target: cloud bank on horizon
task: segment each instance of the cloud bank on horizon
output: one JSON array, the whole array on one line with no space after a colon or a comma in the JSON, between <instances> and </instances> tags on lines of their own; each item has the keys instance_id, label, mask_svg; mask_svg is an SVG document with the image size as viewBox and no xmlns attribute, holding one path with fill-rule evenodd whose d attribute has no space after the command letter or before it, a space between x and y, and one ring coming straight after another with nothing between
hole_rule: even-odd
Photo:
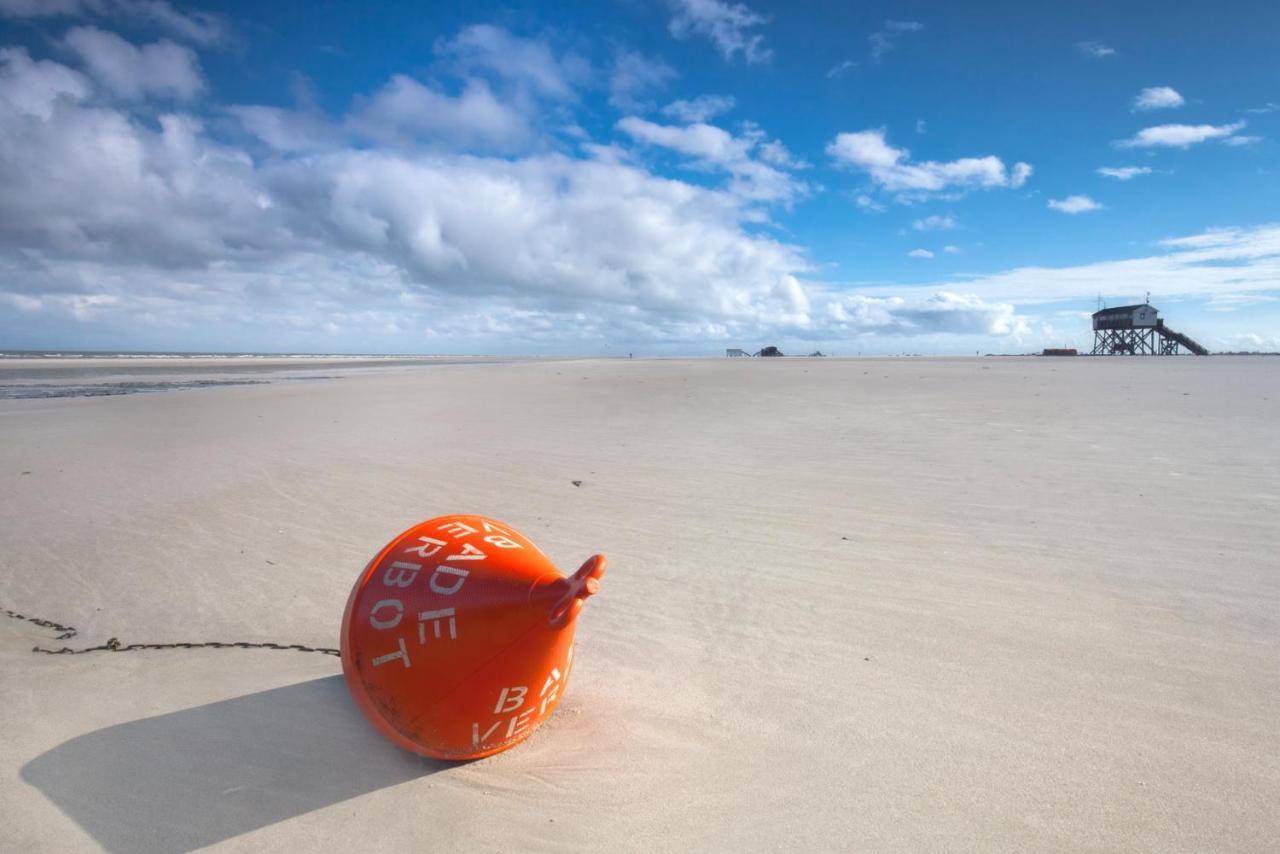
<instances>
[{"instance_id":1,"label":"cloud bank on horizon","mask_svg":"<svg viewBox=\"0 0 1280 854\"><path fill-rule=\"evenodd\" d=\"M520 31L485 20L425 24L431 56L354 84L328 53L375 49L316 42L284 68L276 97L256 99L234 54L263 56L270 26L156 0L0 0L0 348L214 349L375 352L709 352L743 342L808 343L867 352L1021 350L1059 342L1099 293L1120 298L1153 289L1217 330L1197 335L1220 346L1280 346L1280 218L1262 202L1273 154L1266 98L1217 110L1215 121L1142 125L1142 113L1193 109L1185 84L1118 88L1108 123L1088 134L1100 160L1083 168L1057 158L1051 135L1022 137L988 126L986 141L948 118L927 83L919 85L908 121L888 109L855 113L784 103L769 93L903 84L936 28L928 19L866 20L865 55L848 57L848 41L835 40L800 70L782 24L789 10L714 0L680 0L638 13L605 42L586 42L569 25ZM1203 167L1253 189L1248 212L1230 219L1231 205L1145 225L1150 208L1177 202L1179 179ZM1062 68L1128 62L1110 38L1059 44Z\"/></svg>"}]
</instances>

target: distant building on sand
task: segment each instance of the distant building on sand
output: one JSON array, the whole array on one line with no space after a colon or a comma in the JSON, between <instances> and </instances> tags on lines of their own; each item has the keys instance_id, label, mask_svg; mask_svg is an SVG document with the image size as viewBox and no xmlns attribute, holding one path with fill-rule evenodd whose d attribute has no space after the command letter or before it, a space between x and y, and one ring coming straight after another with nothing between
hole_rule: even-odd
<instances>
[{"instance_id":1,"label":"distant building on sand","mask_svg":"<svg viewBox=\"0 0 1280 854\"><path fill-rule=\"evenodd\" d=\"M1180 346L1197 355L1207 355L1208 351L1189 337L1166 327L1163 320L1159 318L1157 309L1148 303L1100 309L1092 317L1095 340L1092 355L1177 355Z\"/></svg>"},{"instance_id":2,"label":"distant building on sand","mask_svg":"<svg viewBox=\"0 0 1280 854\"><path fill-rule=\"evenodd\" d=\"M738 348L730 348L726 350L726 357L747 357L750 355L745 351Z\"/></svg>"}]
</instances>

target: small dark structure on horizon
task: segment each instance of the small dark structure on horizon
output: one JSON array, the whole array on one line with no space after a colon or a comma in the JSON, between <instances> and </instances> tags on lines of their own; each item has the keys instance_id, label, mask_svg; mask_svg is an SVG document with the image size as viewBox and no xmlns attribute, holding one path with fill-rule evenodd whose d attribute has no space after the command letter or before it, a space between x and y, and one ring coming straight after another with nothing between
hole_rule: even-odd
<instances>
[{"instance_id":1,"label":"small dark structure on horizon","mask_svg":"<svg viewBox=\"0 0 1280 854\"><path fill-rule=\"evenodd\" d=\"M1078 355L1078 351L1074 348L1044 348L1042 355L1045 356L1074 356Z\"/></svg>"},{"instance_id":2,"label":"small dark structure on horizon","mask_svg":"<svg viewBox=\"0 0 1280 854\"><path fill-rule=\"evenodd\" d=\"M766 346L754 355L760 357L780 357L784 355L776 346Z\"/></svg>"},{"instance_id":3,"label":"small dark structure on horizon","mask_svg":"<svg viewBox=\"0 0 1280 854\"><path fill-rule=\"evenodd\" d=\"M748 357L751 355L739 348L728 348L725 353L726 357Z\"/></svg>"},{"instance_id":4,"label":"small dark structure on horizon","mask_svg":"<svg viewBox=\"0 0 1280 854\"><path fill-rule=\"evenodd\" d=\"M1180 345L1195 355L1207 355L1208 351L1192 339L1165 326L1156 309L1148 303L1101 309L1092 315L1095 339L1092 355L1178 355Z\"/></svg>"}]
</instances>

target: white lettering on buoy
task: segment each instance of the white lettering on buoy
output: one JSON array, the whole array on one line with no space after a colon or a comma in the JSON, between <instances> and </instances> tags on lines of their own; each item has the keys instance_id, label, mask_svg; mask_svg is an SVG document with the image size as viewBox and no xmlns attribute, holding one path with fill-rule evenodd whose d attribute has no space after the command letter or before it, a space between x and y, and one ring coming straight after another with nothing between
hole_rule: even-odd
<instances>
[{"instance_id":1,"label":"white lettering on buoy","mask_svg":"<svg viewBox=\"0 0 1280 854\"><path fill-rule=\"evenodd\" d=\"M409 669L411 665L407 654L407 650L404 638L398 639L399 651L372 658L372 663L375 667L396 659L402 659L404 663L405 668Z\"/></svg>"},{"instance_id":2,"label":"white lettering on buoy","mask_svg":"<svg viewBox=\"0 0 1280 854\"><path fill-rule=\"evenodd\" d=\"M484 560L487 555L476 547L468 543L463 543L462 553L449 555L444 558L445 561L480 560Z\"/></svg>"},{"instance_id":3,"label":"white lettering on buoy","mask_svg":"<svg viewBox=\"0 0 1280 854\"><path fill-rule=\"evenodd\" d=\"M519 549L523 548L521 545L508 537L499 535L492 535L484 537L485 541L503 549Z\"/></svg>"},{"instance_id":4,"label":"white lettering on buoy","mask_svg":"<svg viewBox=\"0 0 1280 854\"><path fill-rule=\"evenodd\" d=\"M478 723L473 723L472 729L473 741L473 747L479 747L482 743L486 742L489 738L501 725L501 721L497 721L487 730L481 735Z\"/></svg>"},{"instance_id":5,"label":"white lettering on buoy","mask_svg":"<svg viewBox=\"0 0 1280 854\"><path fill-rule=\"evenodd\" d=\"M443 541L438 540L428 537L420 536L416 538L423 544L416 546L412 546L403 550L406 552L412 552L417 553L419 557L426 558L432 556L440 551L447 544Z\"/></svg>"},{"instance_id":6,"label":"white lettering on buoy","mask_svg":"<svg viewBox=\"0 0 1280 854\"><path fill-rule=\"evenodd\" d=\"M457 640L456 609L449 608L437 611L428 611L420 612L418 616L419 621L418 632L420 643L426 643L426 622L431 622L433 626L434 636L437 640L442 637L441 620L447 619L450 640Z\"/></svg>"},{"instance_id":7,"label":"white lettering on buoy","mask_svg":"<svg viewBox=\"0 0 1280 854\"><path fill-rule=\"evenodd\" d=\"M415 579L417 574L422 568L421 564L398 561L392 563L385 572L383 582L386 586L408 587Z\"/></svg>"},{"instance_id":8,"label":"white lettering on buoy","mask_svg":"<svg viewBox=\"0 0 1280 854\"><path fill-rule=\"evenodd\" d=\"M494 714L502 714L516 710L522 706L528 690L527 686L513 686L509 688L503 687L498 702L494 709Z\"/></svg>"},{"instance_id":9,"label":"white lettering on buoy","mask_svg":"<svg viewBox=\"0 0 1280 854\"><path fill-rule=\"evenodd\" d=\"M429 582L429 586L432 591L447 596L456 594L460 590L469 574L468 570L441 565L434 570ZM437 580L440 575L451 575L456 576L456 582L449 586L445 586Z\"/></svg>"},{"instance_id":10,"label":"white lettering on buoy","mask_svg":"<svg viewBox=\"0 0 1280 854\"><path fill-rule=\"evenodd\" d=\"M528 727L528 717L534 713L535 709L531 707L522 712L511 719L507 732L507 738L511 738Z\"/></svg>"},{"instance_id":11,"label":"white lettering on buoy","mask_svg":"<svg viewBox=\"0 0 1280 854\"><path fill-rule=\"evenodd\" d=\"M371 626L376 629L383 630L394 628L399 624L403 616L403 605L399 600L391 599L384 599L375 604L371 610L369 617ZM388 620L379 620L377 614L385 607L392 607L395 611L395 618Z\"/></svg>"},{"instance_id":12,"label":"white lettering on buoy","mask_svg":"<svg viewBox=\"0 0 1280 854\"><path fill-rule=\"evenodd\" d=\"M553 703L558 695L560 686L561 674L558 668L553 668L538 696L542 699L539 711L540 715L545 714L549 704Z\"/></svg>"},{"instance_id":13,"label":"white lettering on buoy","mask_svg":"<svg viewBox=\"0 0 1280 854\"><path fill-rule=\"evenodd\" d=\"M470 534L478 533L477 529L473 528L466 524L458 521L452 521L438 527L437 530L443 531L452 535L455 540Z\"/></svg>"}]
</instances>

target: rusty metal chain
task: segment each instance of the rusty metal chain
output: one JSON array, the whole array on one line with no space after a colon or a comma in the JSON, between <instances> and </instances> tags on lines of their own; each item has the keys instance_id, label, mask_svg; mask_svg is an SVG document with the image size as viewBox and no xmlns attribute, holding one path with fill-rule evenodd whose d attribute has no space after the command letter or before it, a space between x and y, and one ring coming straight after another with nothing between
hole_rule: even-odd
<instances>
[{"instance_id":1,"label":"rusty metal chain","mask_svg":"<svg viewBox=\"0 0 1280 854\"><path fill-rule=\"evenodd\" d=\"M339 656L340 650L332 648L313 647L301 644L283 644L271 642L220 642L216 641L165 643L137 643L123 644L119 639L112 637L103 644L84 648L72 648L64 646L59 648L33 647L31 652L53 655L69 654L74 655L96 652L123 652L147 650L216 648L292 650ZM25 621L41 627L61 632L54 640L66 640L76 637L79 633L76 628L51 621L22 614L5 608L0 610L7 617Z\"/></svg>"}]
</instances>

